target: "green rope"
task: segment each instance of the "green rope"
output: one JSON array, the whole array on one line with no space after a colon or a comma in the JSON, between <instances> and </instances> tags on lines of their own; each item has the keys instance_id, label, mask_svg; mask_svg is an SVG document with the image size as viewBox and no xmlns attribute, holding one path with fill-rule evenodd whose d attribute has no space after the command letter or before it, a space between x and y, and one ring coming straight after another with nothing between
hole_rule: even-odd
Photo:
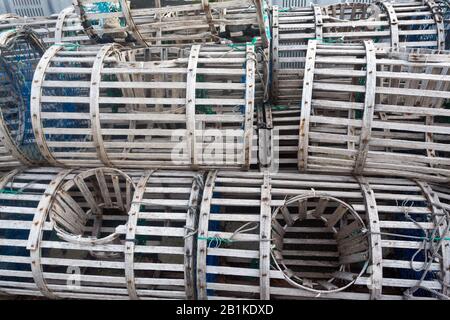
<instances>
[{"instance_id":1,"label":"green rope","mask_svg":"<svg viewBox=\"0 0 450 320\"><path fill-rule=\"evenodd\" d=\"M59 44L55 44L52 46L59 45L57 46L62 46L68 50L70 51L74 51L78 49L80 46L79 44L73 43L57 43Z\"/></svg>"}]
</instances>

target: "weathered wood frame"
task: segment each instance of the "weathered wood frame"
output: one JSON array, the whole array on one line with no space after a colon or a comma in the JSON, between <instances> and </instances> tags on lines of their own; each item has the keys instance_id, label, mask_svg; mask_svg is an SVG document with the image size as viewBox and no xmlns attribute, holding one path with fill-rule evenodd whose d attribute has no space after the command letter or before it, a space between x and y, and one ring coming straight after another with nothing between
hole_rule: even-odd
<instances>
[{"instance_id":1,"label":"weathered wood frame","mask_svg":"<svg viewBox=\"0 0 450 320\"><path fill-rule=\"evenodd\" d=\"M104 43L101 33L113 35L115 41L123 44L128 42L124 34L132 35L140 45L149 46L157 44L182 44L212 42L217 42L219 31L226 26L244 26L249 24L258 26L263 46L267 49L271 43L266 32L265 7L262 2L266 0L248 0L242 1L230 0L219 2L211 2L207 0L202 0L201 3L151 8L131 9L126 0L115 0L109 1L121 6L122 12L91 13L85 12L84 5L99 2L91 0L77 0L73 3L77 9L86 32L93 41ZM98 29L89 21L100 21L101 19L118 20L123 19L127 24L111 29L106 28Z\"/></svg>"},{"instance_id":2,"label":"weathered wood frame","mask_svg":"<svg viewBox=\"0 0 450 320\"><path fill-rule=\"evenodd\" d=\"M201 210L197 258L199 299L300 299L304 298L365 300L370 299L387 299L402 300L408 288L412 288L419 282L401 270L410 269L408 258L401 255L405 252L420 248L423 241L404 237L404 230L431 230L439 227L439 198L449 199L444 190L437 193L431 189L425 190L421 182L398 178L355 177L322 175L260 172L262 173L212 172L208 178ZM320 295L281 284L283 276L276 268L269 271L271 281L267 282L262 276L267 270L263 262L265 244L261 236L266 234L258 228L249 233L233 234L233 230L239 230L238 226L250 221L259 222L266 228L263 216L284 205L287 198L302 195L306 196L311 195L326 195L340 199L350 205L367 222L371 271L356 279L355 283L345 291ZM442 294L447 294L445 289L438 280L424 280L421 285ZM430 270L438 276L448 262L444 255L440 262L432 262ZM251 207L262 210L257 215L246 211L243 215L237 214L243 207ZM258 258L260 270L245 264L245 259ZM355 275L341 271L338 276L347 281L355 281ZM206 259L213 256L222 257L217 264L206 264ZM233 239L247 241L241 246L237 243L226 241L230 235L235 235ZM397 276L384 276L385 271L397 269ZM297 219L297 212L294 206L288 208L293 218ZM207 227L215 221L221 221L220 226L216 226L213 231ZM219 247L212 239L222 237ZM416 222L404 217L405 212L409 214ZM445 283L448 274L444 272L441 279ZM420 261L414 261L415 269L420 265ZM398 250L398 255L392 255L393 249ZM449 248L444 247L438 252L442 253ZM206 273L211 275L210 280L206 280ZM437 197L430 200L430 193ZM221 207L215 209L212 214L212 206ZM259 281L260 285L256 285L255 278ZM282 227L271 226L277 230ZM213 275L221 278L215 280ZM432 216L426 219L427 214Z\"/></svg>"},{"instance_id":3,"label":"weathered wood frame","mask_svg":"<svg viewBox=\"0 0 450 320\"><path fill-rule=\"evenodd\" d=\"M52 299L70 298L91 299L195 299L195 293L195 231L203 184L203 173L171 171L132 172L119 182L113 178L123 173L117 169L101 168L83 171L40 168L41 169L14 170L0 179L0 202L16 200L13 205L2 206L3 222L0 227L1 231L8 230L0 240L1 246L21 249L5 257L3 250L0 255L5 262L0 269L3 279L0 283L0 292L8 294L42 296ZM124 216L108 216L108 212L101 213L107 224L99 226L98 239L62 235L57 231L54 210L65 210L64 206L79 213L83 210L95 210L92 206L106 208L112 205L122 206L129 212ZM178 260L171 262L142 260L143 255L156 255L175 255ZM115 229L120 238L107 236L103 238L103 234L113 232L108 222L115 221L119 224ZM64 267L80 268L81 274L64 273ZM13 268L8 262L30 266L30 270ZM85 233L95 232L95 221L85 227ZM97 191L90 178L95 178L103 188ZM137 242L139 236L145 236L154 240ZM23 232L21 241L10 231ZM79 282L74 288L70 282L76 278ZM104 203L95 202L97 196L102 197ZM98 212L91 211L94 221ZM94 268L84 274L82 269ZM136 185L135 193L130 184ZM150 223L142 225L143 219ZM178 239L173 244L170 239ZM73 199L85 199L78 202ZM91 257L95 252L96 258ZM160 241L155 241L160 236Z\"/></svg>"},{"instance_id":4,"label":"weathered wood frame","mask_svg":"<svg viewBox=\"0 0 450 320\"><path fill-rule=\"evenodd\" d=\"M301 99L301 88L298 84L298 75L302 76L305 60L308 40L314 39L324 43L331 43L369 39L376 39L375 47L380 48L391 48L397 50L403 47L412 48L433 48L439 50L445 50L445 33L442 16L438 9L438 5L434 1L403 3L393 3L386 1L380 1L373 4L350 3L325 6L314 6L310 8L292 8L280 11L276 5L272 9L272 29L274 36L272 50L274 62L272 66L273 80L274 84L272 94L275 103L282 105L286 104L290 105L300 103ZM422 35L435 35L436 39L432 41L415 39ZM375 15L369 17L367 11L372 6ZM420 20L416 17L425 17Z\"/></svg>"},{"instance_id":5,"label":"weathered wood frame","mask_svg":"<svg viewBox=\"0 0 450 320\"><path fill-rule=\"evenodd\" d=\"M450 116L444 106L444 100L450 98L450 56L448 52L419 49L376 49L372 41L366 40L362 44L319 44L317 40L310 40L304 73L301 77L303 90L301 110L296 107L286 107L279 110L267 108L267 118L273 119L273 128L280 130L280 137L272 137L283 143L278 149L280 156L279 161L281 168L292 168L295 164L301 172L339 172L353 174L406 176L439 182L448 182L450 178L450 164L446 155L449 150L445 137L449 133L443 120L438 119Z\"/></svg>"}]
</instances>

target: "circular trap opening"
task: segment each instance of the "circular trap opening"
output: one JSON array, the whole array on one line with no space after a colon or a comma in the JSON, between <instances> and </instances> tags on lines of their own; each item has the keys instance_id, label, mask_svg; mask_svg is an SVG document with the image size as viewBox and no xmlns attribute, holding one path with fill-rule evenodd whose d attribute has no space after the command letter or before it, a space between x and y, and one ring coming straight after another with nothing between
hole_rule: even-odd
<instances>
[{"instance_id":1,"label":"circular trap opening","mask_svg":"<svg viewBox=\"0 0 450 320\"><path fill-rule=\"evenodd\" d=\"M119 170L108 168L102 168L82 172L64 184L57 192L50 209L50 216L58 236L65 241L76 243L103 244L110 243L126 232L124 227L128 220L128 216L135 187L131 178Z\"/></svg>"},{"instance_id":2,"label":"circular trap opening","mask_svg":"<svg viewBox=\"0 0 450 320\"><path fill-rule=\"evenodd\" d=\"M314 194L298 196L285 201L284 205L275 209L272 216L272 255L276 268L283 272L286 281L291 285L298 288L317 293L329 293L343 291L355 283L358 278L364 274L369 263L369 241L366 227L362 219L351 205L331 196Z\"/></svg>"}]
</instances>

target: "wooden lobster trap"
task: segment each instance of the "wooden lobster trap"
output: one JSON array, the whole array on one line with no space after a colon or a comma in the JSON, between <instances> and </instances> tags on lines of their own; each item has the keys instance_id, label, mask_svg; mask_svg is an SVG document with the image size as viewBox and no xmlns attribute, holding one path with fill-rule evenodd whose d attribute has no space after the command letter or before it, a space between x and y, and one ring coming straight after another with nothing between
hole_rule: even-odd
<instances>
[{"instance_id":1,"label":"wooden lobster trap","mask_svg":"<svg viewBox=\"0 0 450 320\"><path fill-rule=\"evenodd\" d=\"M116 169L100 168L81 171L43 168L12 172L2 177L0 197L0 292L4 294L42 296L53 299L69 298L88 299L194 299L193 231L195 227L198 205L198 195L202 192L203 174L184 172L159 172L155 171L127 174Z\"/></svg>"},{"instance_id":2,"label":"wooden lobster trap","mask_svg":"<svg viewBox=\"0 0 450 320\"><path fill-rule=\"evenodd\" d=\"M72 50L64 46L52 46L42 59L33 81L31 109L33 125L40 150L47 161L52 165L93 167L101 165L132 168L190 167L195 168L219 167L246 168L257 161L253 155L257 150L257 140L254 131L256 59L253 44L238 50L226 46L206 46L195 45L189 48L167 48L155 47L124 52L118 45L111 44L96 50Z\"/></svg>"},{"instance_id":3,"label":"wooden lobster trap","mask_svg":"<svg viewBox=\"0 0 450 320\"><path fill-rule=\"evenodd\" d=\"M8 30L0 33L0 166L2 171L17 167L23 165L29 165L41 162L42 159L36 145L31 125L31 118L29 113L30 93L34 71L40 59L45 51L45 45L41 42L36 34L29 30Z\"/></svg>"},{"instance_id":4,"label":"wooden lobster trap","mask_svg":"<svg viewBox=\"0 0 450 320\"><path fill-rule=\"evenodd\" d=\"M0 25L6 24L7 23L12 20L18 19L21 17L15 14L8 13L6 14L1 14L0 17Z\"/></svg>"},{"instance_id":5,"label":"wooden lobster trap","mask_svg":"<svg viewBox=\"0 0 450 320\"><path fill-rule=\"evenodd\" d=\"M196 1L184 1L188 4L163 6L159 2L154 6L149 2L144 8L133 8L131 1L123 0L100 1L94 0L76 0L75 4L86 32L92 39L100 43L108 43L113 42L133 44L144 46L171 44L186 44L210 42L217 42L223 39L250 39L260 36L266 49L269 45L267 8L264 0L230 0L218 2L212 2L208 0Z\"/></svg>"},{"instance_id":6,"label":"wooden lobster trap","mask_svg":"<svg viewBox=\"0 0 450 320\"><path fill-rule=\"evenodd\" d=\"M197 286L199 299L302 299L306 298L362 300L369 299L405 299L448 298L449 264L449 213L443 209L440 199L429 184L403 179L373 178L285 173L251 173L211 172L206 180L199 220L197 252Z\"/></svg>"},{"instance_id":7,"label":"wooden lobster trap","mask_svg":"<svg viewBox=\"0 0 450 320\"><path fill-rule=\"evenodd\" d=\"M362 44L321 44L315 40L310 40L307 54L301 108L275 107L267 115L271 126L273 161L282 168L297 166L300 171L316 171L341 172L349 174L398 175L448 183L450 172L448 135L450 114L445 102L450 96L450 55L446 52L434 52L424 49L409 49L394 51L387 49L377 49L372 41L368 40Z\"/></svg>"},{"instance_id":8,"label":"wooden lobster trap","mask_svg":"<svg viewBox=\"0 0 450 320\"><path fill-rule=\"evenodd\" d=\"M0 30L20 29L25 28L31 29L36 32L45 44L50 45L57 43L71 43L75 45L82 44L94 44L84 31L80 18L75 12L75 8L71 6L58 13L47 17L21 17L13 15L2 18L0 15Z\"/></svg>"},{"instance_id":9,"label":"wooden lobster trap","mask_svg":"<svg viewBox=\"0 0 450 320\"><path fill-rule=\"evenodd\" d=\"M444 22L438 2L425 0L412 2L398 2L382 1L374 3L343 3L326 6L313 6L309 8L298 8L282 9L274 5L272 15L272 25L273 41L272 45L273 65L273 84L272 91L274 101L280 105L298 105L301 100L302 83L299 79L303 74L308 41L313 40L329 44L365 40L373 40L376 47L398 49L402 47L415 48L445 49L445 35Z\"/></svg>"}]
</instances>

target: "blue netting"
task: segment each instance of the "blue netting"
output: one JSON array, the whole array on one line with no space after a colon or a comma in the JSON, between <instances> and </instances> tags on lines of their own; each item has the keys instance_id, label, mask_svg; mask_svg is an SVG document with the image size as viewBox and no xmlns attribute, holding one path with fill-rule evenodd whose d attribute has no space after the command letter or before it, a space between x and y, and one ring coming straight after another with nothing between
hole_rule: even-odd
<instances>
[{"instance_id":1,"label":"blue netting","mask_svg":"<svg viewBox=\"0 0 450 320\"><path fill-rule=\"evenodd\" d=\"M0 73L1 83L4 89L2 102L0 105L5 122L10 132L11 136L19 148L32 160L41 160L41 156L36 145L31 122L30 103L31 87L36 66L40 59L43 53L43 47L36 43L34 39L25 33L16 37L6 46L1 48L0 65Z\"/></svg>"},{"instance_id":2,"label":"blue netting","mask_svg":"<svg viewBox=\"0 0 450 320\"><path fill-rule=\"evenodd\" d=\"M422 34L418 35L409 35L405 36L405 38L404 42L431 42L436 43L437 39L437 35L435 34ZM436 28L435 24L434 23L432 24L414 24L409 26L408 30L415 31L419 31L432 30ZM414 16L410 18L413 20L427 20L430 18L426 16ZM424 48L435 49L438 48L436 47L438 46L435 45L426 47Z\"/></svg>"}]
</instances>

